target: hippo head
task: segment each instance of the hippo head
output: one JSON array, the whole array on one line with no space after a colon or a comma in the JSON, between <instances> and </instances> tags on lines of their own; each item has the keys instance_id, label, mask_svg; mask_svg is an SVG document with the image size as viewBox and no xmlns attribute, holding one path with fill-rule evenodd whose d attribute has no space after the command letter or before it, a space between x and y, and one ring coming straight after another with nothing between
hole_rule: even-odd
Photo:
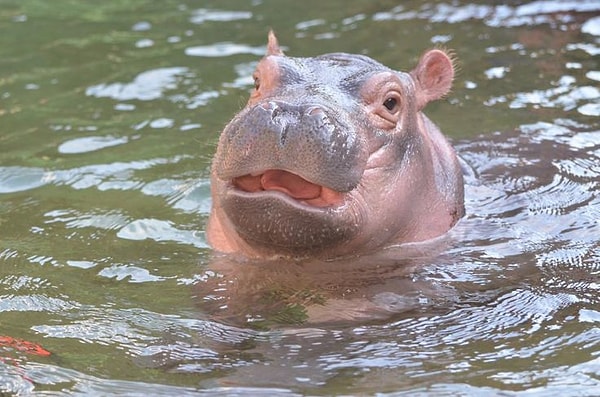
<instances>
[{"instance_id":1,"label":"hippo head","mask_svg":"<svg viewBox=\"0 0 600 397\"><path fill-rule=\"evenodd\" d=\"M425 53L414 70L409 73L394 71L365 56L340 53L328 54L312 58L285 57L272 32L269 36L267 54L259 63L254 74L255 87L246 106L225 128L221 135L212 168L211 183L213 205L207 230L208 241L217 250L257 257L278 255L331 257L357 254L391 244L425 240L444 233L463 215L463 196L462 175L454 152L437 128L420 112L428 102L442 97L449 91L454 74L452 61L442 50L431 50Z\"/></svg>"}]
</instances>

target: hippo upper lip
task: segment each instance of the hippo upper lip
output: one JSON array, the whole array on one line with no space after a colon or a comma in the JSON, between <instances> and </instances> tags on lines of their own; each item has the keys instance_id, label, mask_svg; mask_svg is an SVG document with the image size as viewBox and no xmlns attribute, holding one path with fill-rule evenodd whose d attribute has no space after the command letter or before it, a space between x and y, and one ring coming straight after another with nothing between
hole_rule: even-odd
<instances>
[{"instance_id":1,"label":"hippo upper lip","mask_svg":"<svg viewBox=\"0 0 600 397\"><path fill-rule=\"evenodd\" d=\"M347 112L331 110L328 105L317 101L297 104L271 98L248 108L225 127L215 159L214 168L217 177L225 182L241 176L271 169L278 169L300 174L304 179L339 192L349 192L357 187L361 179L368 153Z\"/></svg>"},{"instance_id":2,"label":"hippo upper lip","mask_svg":"<svg viewBox=\"0 0 600 397\"><path fill-rule=\"evenodd\" d=\"M280 169L270 169L262 171L249 173L232 179L231 183L236 189L246 193L255 194L264 194L276 192L284 195L295 201L314 207L326 207L339 206L343 201L343 193L334 190L322 185L308 181L301 176L292 172Z\"/></svg>"}]
</instances>

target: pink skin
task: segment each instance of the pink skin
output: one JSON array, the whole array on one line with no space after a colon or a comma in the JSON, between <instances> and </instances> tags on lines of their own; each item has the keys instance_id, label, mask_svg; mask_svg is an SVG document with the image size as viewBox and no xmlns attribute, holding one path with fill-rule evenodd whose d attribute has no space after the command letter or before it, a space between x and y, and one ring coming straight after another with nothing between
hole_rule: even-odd
<instances>
[{"instance_id":1,"label":"pink skin","mask_svg":"<svg viewBox=\"0 0 600 397\"><path fill-rule=\"evenodd\" d=\"M364 62L360 57L347 54L327 54L328 58L287 58L280 49L275 37L271 32L266 57L260 62L255 73L256 87L247 105L223 131L216 154L211 177L213 205L207 229L208 241L216 250L248 257L263 258L277 256L330 258L368 253L389 245L428 240L446 233L464 214L462 174L454 150L439 130L421 111L428 102L442 98L450 90L454 74L453 63L446 53L436 49L425 52L411 73L393 71L379 64L363 73L347 72L345 68L349 61ZM314 68L310 80L325 73L315 97L298 89L298 73ZM319 137L305 144L292 140L305 133L307 121L316 122ZM330 146L344 147L328 160L323 160L333 149L326 151L317 145L328 134L342 134L344 139L327 137ZM338 91L348 76L363 76L350 91ZM330 80L335 104L321 99L320 92L328 90ZM301 62L305 65L295 74L288 72ZM272 120L291 126L288 131ZM320 155L312 158L316 144ZM349 123L352 127L350 132L344 129ZM262 132L262 123L269 124ZM281 237L289 231L290 237ZM314 165L321 161L331 162Z\"/></svg>"}]
</instances>

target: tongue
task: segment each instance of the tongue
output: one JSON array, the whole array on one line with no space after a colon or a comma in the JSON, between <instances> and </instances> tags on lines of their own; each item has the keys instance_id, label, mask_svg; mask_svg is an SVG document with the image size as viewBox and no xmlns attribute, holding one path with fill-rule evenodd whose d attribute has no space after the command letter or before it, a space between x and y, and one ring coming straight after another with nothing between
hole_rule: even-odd
<instances>
[{"instance_id":1,"label":"tongue","mask_svg":"<svg viewBox=\"0 0 600 397\"><path fill-rule=\"evenodd\" d=\"M318 198L321 194L321 186L311 183L299 176L283 170L268 170L261 176L260 181L261 185L264 190L273 190L282 192L298 200L308 200Z\"/></svg>"}]
</instances>

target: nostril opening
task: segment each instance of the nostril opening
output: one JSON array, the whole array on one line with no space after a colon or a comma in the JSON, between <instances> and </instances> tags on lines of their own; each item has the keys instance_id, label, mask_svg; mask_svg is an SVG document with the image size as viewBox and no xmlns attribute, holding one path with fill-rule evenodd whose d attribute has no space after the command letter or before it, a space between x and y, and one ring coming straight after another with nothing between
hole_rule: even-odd
<instances>
[{"instance_id":1,"label":"nostril opening","mask_svg":"<svg viewBox=\"0 0 600 397\"><path fill-rule=\"evenodd\" d=\"M308 108L305 113L306 115L311 116L324 115L325 113L323 109L321 107L317 106L313 106L309 108Z\"/></svg>"},{"instance_id":2,"label":"nostril opening","mask_svg":"<svg viewBox=\"0 0 600 397\"><path fill-rule=\"evenodd\" d=\"M274 101L268 101L259 105L260 107L269 113L270 113L272 119L274 119L280 114L282 110L280 106Z\"/></svg>"},{"instance_id":3,"label":"nostril opening","mask_svg":"<svg viewBox=\"0 0 600 397\"><path fill-rule=\"evenodd\" d=\"M258 105L265 110L270 111L272 111L271 112L276 110L279 109L279 105L276 102L272 101L266 101L268 102L263 102L262 104Z\"/></svg>"}]
</instances>

